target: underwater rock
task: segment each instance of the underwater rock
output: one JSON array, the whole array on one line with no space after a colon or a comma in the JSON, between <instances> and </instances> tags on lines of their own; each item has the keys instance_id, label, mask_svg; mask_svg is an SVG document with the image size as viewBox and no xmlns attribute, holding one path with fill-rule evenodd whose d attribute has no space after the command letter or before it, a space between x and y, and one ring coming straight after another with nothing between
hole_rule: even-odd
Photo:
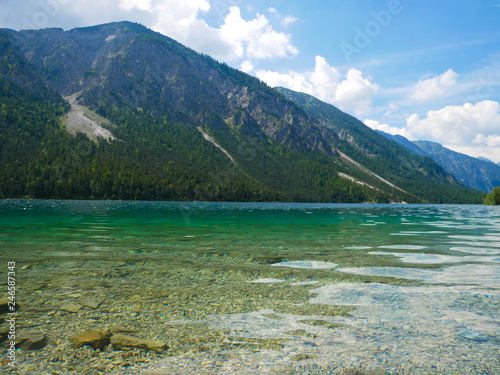
<instances>
[{"instance_id":1,"label":"underwater rock","mask_svg":"<svg viewBox=\"0 0 500 375\"><path fill-rule=\"evenodd\" d=\"M0 343L6 341L8 337L8 335L10 331L10 326L8 326L0 328Z\"/></svg>"},{"instance_id":2,"label":"underwater rock","mask_svg":"<svg viewBox=\"0 0 500 375\"><path fill-rule=\"evenodd\" d=\"M85 307L92 308L94 309L99 307L99 306L103 301L102 297L101 299L86 297L79 300L79 304L80 304Z\"/></svg>"},{"instance_id":3,"label":"underwater rock","mask_svg":"<svg viewBox=\"0 0 500 375\"><path fill-rule=\"evenodd\" d=\"M11 300L7 297L3 297L5 298L0 298L0 313L6 313L11 311L10 309L9 302L11 302ZM16 300L15 308L16 312L19 308L19 305Z\"/></svg>"},{"instance_id":4,"label":"underwater rock","mask_svg":"<svg viewBox=\"0 0 500 375\"><path fill-rule=\"evenodd\" d=\"M112 325L107 328L114 334L116 333L120 333L127 332L125 333L137 332L138 330L128 328L116 325Z\"/></svg>"},{"instance_id":5,"label":"underwater rock","mask_svg":"<svg viewBox=\"0 0 500 375\"><path fill-rule=\"evenodd\" d=\"M37 350L42 348L46 346L47 340L46 336L42 333L34 331L21 331L18 336L20 342L15 346L25 350Z\"/></svg>"},{"instance_id":6,"label":"underwater rock","mask_svg":"<svg viewBox=\"0 0 500 375\"><path fill-rule=\"evenodd\" d=\"M466 339L479 342L484 342L490 340L491 338L479 332L468 329L464 329L458 332L458 336L459 336Z\"/></svg>"},{"instance_id":7,"label":"underwater rock","mask_svg":"<svg viewBox=\"0 0 500 375\"><path fill-rule=\"evenodd\" d=\"M111 338L111 342L113 349L132 348L137 348L144 349L148 350L161 351L169 347L166 343L154 340L147 340L131 336L120 334L114 334Z\"/></svg>"},{"instance_id":8,"label":"underwater rock","mask_svg":"<svg viewBox=\"0 0 500 375\"><path fill-rule=\"evenodd\" d=\"M69 340L72 344L74 348L79 348L85 345L90 346L95 349L104 347L109 344L112 332L108 329L103 330L96 330L83 332L69 337Z\"/></svg>"},{"instance_id":9,"label":"underwater rock","mask_svg":"<svg viewBox=\"0 0 500 375\"><path fill-rule=\"evenodd\" d=\"M66 311L66 312L75 313L79 311L82 307L80 304L73 303L69 303L60 307L59 310Z\"/></svg>"}]
</instances>

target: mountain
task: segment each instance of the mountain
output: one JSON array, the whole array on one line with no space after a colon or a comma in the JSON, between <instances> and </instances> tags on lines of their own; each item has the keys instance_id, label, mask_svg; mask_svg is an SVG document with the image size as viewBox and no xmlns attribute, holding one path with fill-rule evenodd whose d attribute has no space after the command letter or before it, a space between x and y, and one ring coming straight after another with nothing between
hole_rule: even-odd
<instances>
[{"instance_id":1,"label":"mountain","mask_svg":"<svg viewBox=\"0 0 500 375\"><path fill-rule=\"evenodd\" d=\"M25 91L29 92L31 96L39 97L43 97L51 101L55 101L64 102L57 91L49 89L46 85L41 75L33 65L27 62L23 53L11 43L10 34L0 29L0 77L4 83L8 81Z\"/></svg>"},{"instance_id":2,"label":"mountain","mask_svg":"<svg viewBox=\"0 0 500 375\"><path fill-rule=\"evenodd\" d=\"M10 35L0 29L0 197L15 197L24 196L28 184L33 183L29 176L37 172L36 167L32 165L33 161L43 158L41 142L48 138L53 142L58 142L62 133L59 124L59 119L70 107L57 92L47 87L37 69L29 63L19 49L11 43Z\"/></svg>"},{"instance_id":3,"label":"mountain","mask_svg":"<svg viewBox=\"0 0 500 375\"><path fill-rule=\"evenodd\" d=\"M191 50L171 39L135 23L121 22L65 31L60 29L5 31L0 34L2 48L0 104L6 106L8 119L1 117L3 147L0 156L0 197L190 200L221 200L349 202L480 202L480 194L461 185L449 174L429 159L416 157L395 143L381 139L362 138L366 131L357 121L338 111L346 128L341 132L333 126L326 126L322 117L313 115L282 92L276 91L257 79ZM29 156L20 157L18 152L27 146ZM345 140L356 139L355 144Z\"/></svg>"},{"instance_id":4,"label":"mountain","mask_svg":"<svg viewBox=\"0 0 500 375\"><path fill-rule=\"evenodd\" d=\"M348 155L381 178L391 182L408 192L416 195L421 194L432 185L431 191L435 194L435 189L457 183L455 179L441 167L423 153L417 156L419 148L403 137L394 143L367 126L359 120L341 111L332 105L321 101L307 94L299 93L283 88L276 88L279 92L295 102L311 116L319 120L324 127L333 131L339 138L336 147L340 153Z\"/></svg>"},{"instance_id":5,"label":"mountain","mask_svg":"<svg viewBox=\"0 0 500 375\"><path fill-rule=\"evenodd\" d=\"M443 167L447 171L453 174L458 181L468 186L483 192L491 192L493 188L500 185L500 166L487 159L476 158L447 149L438 143L427 141L411 141L399 135L395 136L379 131L383 136L400 144L409 150L419 155L424 155L430 157Z\"/></svg>"},{"instance_id":6,"label":"mountain","mask_svg":"<svg viewBox=\"0 0 500 375\"><path fill-rule=\"evenodd\" d=\"M173 40L139 25L125 22L72 30L65 33L62 29L52 29L40 31L23 31L15 35L16 43L31 62L43 72L48 84L65 96L81 91L81 103L100 113L107 114L115 110L141 109L156 117L168 115L182 122L188 122L193 126L208 126L216 130L228 129L228 123L242 132L265 139L267 135L286 145L301 151L321 149L330 155L334 152L312 121L288 101L278 98L273 90L247 75L215 61L207 56L202 56L183 46ZM286 121L287 116L294 121Z\"/></svg>"},{"instance_id":7,"label":"mountain","mask_svg":"<svg viewBox=\"0 0 500 375\"><path fill-rule=\"evenodd\" d=\"M487 158L483 157L477 157L478 160L486 161L492 163L496 164L493 162L493 161Z\"/></svg>"}]
</instances>

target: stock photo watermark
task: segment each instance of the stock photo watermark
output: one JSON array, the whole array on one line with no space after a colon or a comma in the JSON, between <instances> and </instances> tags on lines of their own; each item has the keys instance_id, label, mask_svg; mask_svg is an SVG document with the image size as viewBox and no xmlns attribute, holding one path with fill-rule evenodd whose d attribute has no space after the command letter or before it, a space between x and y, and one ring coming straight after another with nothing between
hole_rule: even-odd
<instances>
[{"instance_id":1,"label":"stock photo watermark","mask_svg":"<svg viewBox=\"0 0 500 375\"><path fill-rule=\"evenodd\" d=\"M490 71L489 73L480 75L477 80L474 92L474 94L469 96L464 99L464 104L468 103L477 104L477 103L488 99L492 97L497 91L495 87L499 85L500 81L500 73L498 72L494 73Z\"/></svg>"},{"instance_id":2,"label":"stock photo watermark","mask_svg":"<svg viewBox=\"0 0 500 375\"><path fill-rule=\"evenodd\" d=\"M400 0L389 0L387 3L385 8L377 11L374 10L370 12L370 20L362 27L355 27L352 42L341 42L339 46L343 54L346 61L350 64L353 55L358 55L373 42L372 41L380 35L384 29L388 28L395 16L400 14L405 10ZM413 0L407 0L410 2Z\"/></svg>"},{"instance_id":3,"label":"stock photo watermark","mask_svg":"<svg viewBox=\"0 0 500 375\"><path fill-rule=\"evenodd\" d=\"M228 161L224 167L216 173L216 172L209 173L213 183L204 185L202 189L195 188L195 195L199 201L210 201L217 200L220 193L224 191L229 181L238 173L236 169L237 167L234 161ZM253 139L245 145L240 144L237 151L237 155L241 157L241 160L247 163L252 163L259 153L263 151L263 146ZM190 217L195 214L196 210L192 208L188 209L181 207L180 210L186 224L190 224Z\"/></svg>"},{"instance_id":4,"label":"stock photo watermark","mask_svg":"<svg viewBox=\"0 0 500 375\"><path fill-rule=\"evenodd\" d=\"M16 263L13 261L7 263L7 287L8 293L7 313L8 319L6 319L8 326L7 338L8 342L7 351L7 357L9 361L7 362L7 366L14 368L16 365L16 322L17 318L16 291Z\"/></svg>"},{"instance_id":5,"label":"stock photo watermark","mask_svg":"<svg viewBox=\"0 0 500 375\"><path fill-rule=\"evenodd\" d=\"M22 25L21 29L29 30L38 29L42 29L48 27L50 20L58 15L62 6L68 4L71 0L39 0L37 4L38 8L30 17L22 16Z\"/></svg>"},{"instance_id":6,"label":"stock photo watermark","mask_svg":"<svg viewBox=\"0 0 500 375\"><path fill-rule=\"evenodd\" d=\"M84 141L79 141L76 147L69 149L64 160L55 163L53 167L57 170L57 176L58 180L64 180L70 173L83 165L86 158L91 155L92 151L93 151L92 144Z\"/></svg>"},{"instance_id":7,"label":"stock photo watermark","mask_svg":"<svg viewBox=\"0 0 500 375\"><path fill-rule=\"evenodd\" d=\"M42 29L48 27L51 19L57 16L61 10L62 6L70 4L71 0L40 0L36 3L37 7L33 12L31 16L22 16L22 25L21 29L26 30L31 30ZM210 2L210 6L221 20L225 18L231 6L240 6L243 0L214 0Z\"/></svg>"}]
</instances>

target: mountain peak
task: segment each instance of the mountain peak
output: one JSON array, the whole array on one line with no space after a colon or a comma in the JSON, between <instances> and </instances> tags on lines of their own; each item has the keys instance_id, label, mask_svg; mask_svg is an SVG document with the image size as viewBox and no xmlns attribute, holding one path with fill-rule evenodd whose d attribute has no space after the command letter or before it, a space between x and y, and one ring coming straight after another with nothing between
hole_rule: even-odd
<instances>
[{"instance_id":1,"label":"mountain peak","mask_svg":"<svg viewBox=\"0 0 500 375\"><path fill-rule=\"evenodd\" d=\"M80 28L75 28L67 31L69 34L78 35L81 37L86 34L94 37L101 38L107 38L112 35L118 35L129 34L127 35L149 34L151 35L156 34L161 35L141 24L128 21L122 21L118 22L115 22Z\"/></svg>"}]
</instances>

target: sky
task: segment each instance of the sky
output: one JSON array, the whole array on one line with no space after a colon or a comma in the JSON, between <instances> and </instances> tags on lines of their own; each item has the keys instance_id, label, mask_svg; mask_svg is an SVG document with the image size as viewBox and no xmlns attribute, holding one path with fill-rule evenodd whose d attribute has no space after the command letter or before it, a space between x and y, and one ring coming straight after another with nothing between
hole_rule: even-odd
<instances>
[{"instance_id":1,"label":"sky","mask_svg":"<svg viewBox=\"0 0 500 375\"><path fill-rule=\"evenodd\" d=\"M57 27L68 29L124 20L137 22L170 37L195 50L206 54L259 78L273 87L281 86L310 94L358 118L371 128L402 135L412 140L426 140L438 142L455 151L500 162L500 0L352 0L129 0L0 0L0 27L18 30Z\"/></svg>"}]
</instances>

